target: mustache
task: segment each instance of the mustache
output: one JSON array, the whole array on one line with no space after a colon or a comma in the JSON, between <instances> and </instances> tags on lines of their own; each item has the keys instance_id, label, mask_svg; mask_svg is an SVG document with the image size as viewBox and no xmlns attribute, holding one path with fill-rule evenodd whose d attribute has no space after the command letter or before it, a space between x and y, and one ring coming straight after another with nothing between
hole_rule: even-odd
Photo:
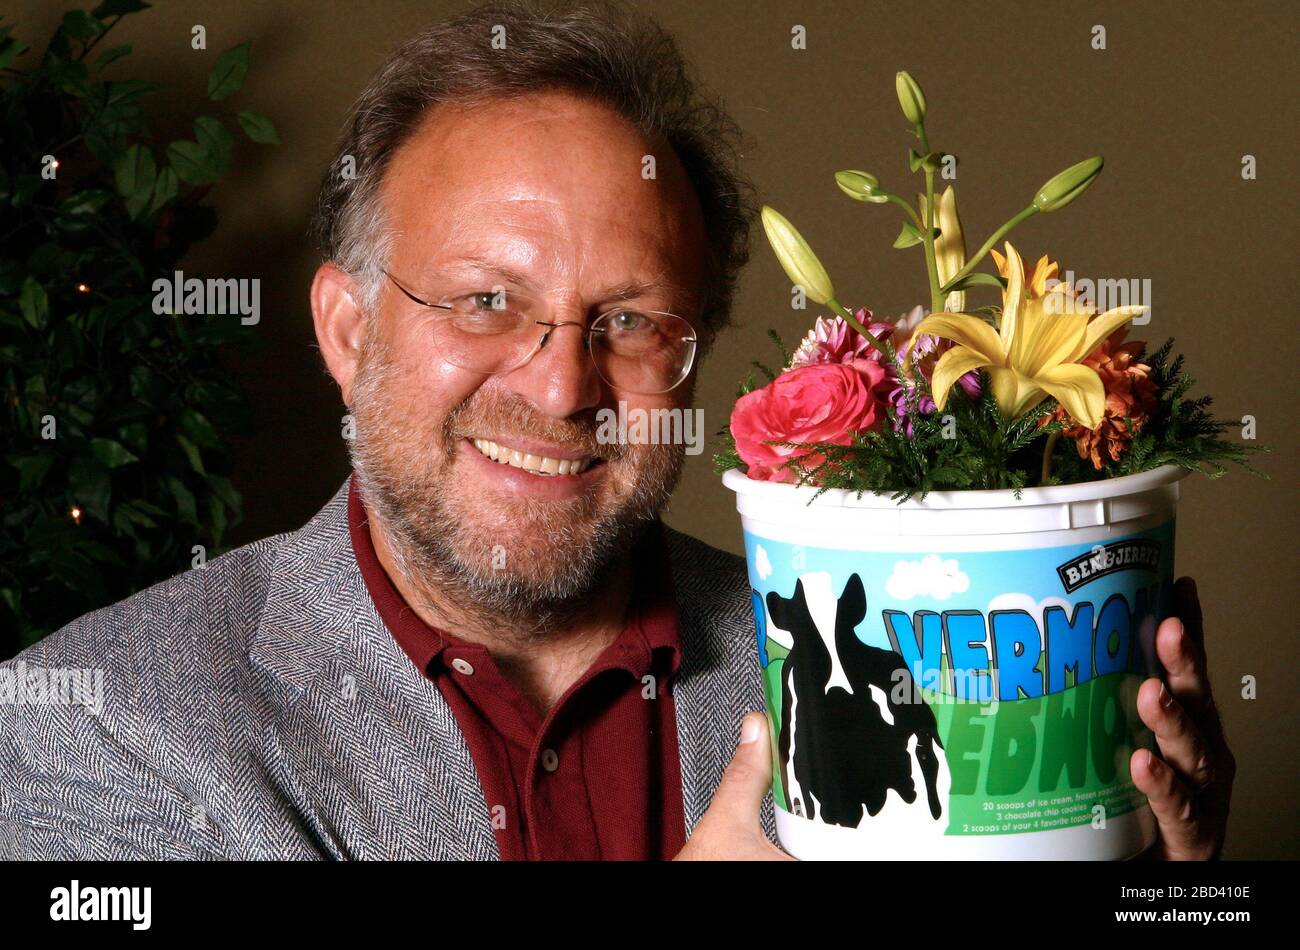
<instances>
[{"instance_id":1,"label":"mustache","mask_svg":"<svg viewBox=\"0 0 1300 950\"><path fill-rule=\"evenodd\" d=\"M598 440L594 409L589 423L572 419L563 421L536 415L530 407L513 403L513 409L502 405L470 407L473 397L448 415L444 427L444 433L448 447L463 438L488 437L508 441L511 437L526 438L568 446L604 461L618 460L625 455L627 447L619 444L603 443Z\"/></svg>"}]
</instances>

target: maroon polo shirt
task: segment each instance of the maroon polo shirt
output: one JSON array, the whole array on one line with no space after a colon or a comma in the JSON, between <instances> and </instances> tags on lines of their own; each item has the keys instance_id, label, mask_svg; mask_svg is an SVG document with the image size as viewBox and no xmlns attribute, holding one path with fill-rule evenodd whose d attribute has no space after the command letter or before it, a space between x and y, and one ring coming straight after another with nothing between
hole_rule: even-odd
<instances>
[{"instance_id":1,"label":"maroon polo shirt","mask_svg":"<svg viewBox=\"0 0 1300 950\"><path fill-rule=\"evenodd\" d=\"M402 598L377 558L354 475L348 494L349 527L354 554L370 595L385 625L414 665L436 685L454 712L475 763L502 859L608 859L645 860L673 858L686 842L675 712L669 684L681 661L682 645L676 602L660 521L653 522L633 553L637 579L623 632L545 715L539 712L501 673L486 648L425 624ZM652 676L653 698L645 680Z\"/></svg>"}]
</instances>

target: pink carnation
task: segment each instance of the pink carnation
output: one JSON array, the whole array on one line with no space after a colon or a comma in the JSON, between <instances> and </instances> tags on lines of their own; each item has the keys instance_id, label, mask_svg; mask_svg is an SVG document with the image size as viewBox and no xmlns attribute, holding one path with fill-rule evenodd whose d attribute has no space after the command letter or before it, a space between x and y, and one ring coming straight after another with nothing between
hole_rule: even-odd
<instances>
[{"instance_id":1,"label":"pink carnation","mask_svg":"<svg viewBox=\"0 0 1300 950\"><path fill-rule=\"evenodd\" d=\"M789 368L794 369L803 366L821 363L841 363L863 358L878 363L882 360L881 355L862 334L852 327L842 317L836 316L830 319L818 317L815 324L793 355ZM872 322L872 312L863 307L853 314L877 339L887 340L894 329L890 324L882 322Z\"/></svg>"}]
</instances>

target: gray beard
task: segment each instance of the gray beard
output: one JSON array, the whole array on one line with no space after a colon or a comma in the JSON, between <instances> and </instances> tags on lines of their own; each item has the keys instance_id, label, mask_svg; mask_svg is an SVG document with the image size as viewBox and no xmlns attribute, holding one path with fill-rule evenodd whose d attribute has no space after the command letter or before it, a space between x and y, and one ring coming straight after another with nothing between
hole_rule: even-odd
<instances>
[{"instance_id":1,"label":"gray beard","mask_svg":"<svg viewBox=\"0 0 1300 950\"><path fill-rule=\"evenodd\" d=\"M441 428L441 463L433 470L413 460L435 457L408 445L405 460L391 448L410 442L409 405L395 405L391 394L394 375L388 347L367 333L353 388L352 405L356 432L348 447L362 497L373 518L380 522L392 561L410 588L432 601L431 591L457 611L459 620L523 639L539 637L569 625L628 562L628 554L667 504L685 461L681 446L646 446L653 455L643 467L636 490L615 506L598 509L593 498L585 497L572 506L552 507L539 504L530 514L549 546L563 553L563 569L537 574L522 570L497 568L498 546L486 551L480 535L450 508L447 493L456 484L449 471L456 446L465 431L457 424L467 411L468 400L447 415ZM629 447L602 447L603 458L615 458Z\"/></svg>"}]
</instances>

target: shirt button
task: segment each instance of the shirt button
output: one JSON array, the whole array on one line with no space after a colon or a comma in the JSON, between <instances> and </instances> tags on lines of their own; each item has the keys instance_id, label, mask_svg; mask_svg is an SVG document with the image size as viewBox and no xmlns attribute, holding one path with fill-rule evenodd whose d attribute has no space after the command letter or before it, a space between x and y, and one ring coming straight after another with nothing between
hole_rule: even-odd
<instances>
[{"instance_id":1,"label":"shirt button","mask_svg":"<svg viewBox=\"0 0 1300 950\"><path fill-rule=\"evenodd\" d=\"M551 748L543 750L541 757L541 763L544 769L548 772L555 772L558 768L559 763L557 753Z\"/></svg>"},{"instance_id":2,"label":"shirt button","mask_svg":"<svg viewBox=\"0 0 1300 950\"><path fill-rule=\"evenodd\" d=\"M457 657L453 659L451 664L454 670L464 675L468 676L474 674L474 668L469 662L462 658Z\"/></svg>"}]
</instances>

